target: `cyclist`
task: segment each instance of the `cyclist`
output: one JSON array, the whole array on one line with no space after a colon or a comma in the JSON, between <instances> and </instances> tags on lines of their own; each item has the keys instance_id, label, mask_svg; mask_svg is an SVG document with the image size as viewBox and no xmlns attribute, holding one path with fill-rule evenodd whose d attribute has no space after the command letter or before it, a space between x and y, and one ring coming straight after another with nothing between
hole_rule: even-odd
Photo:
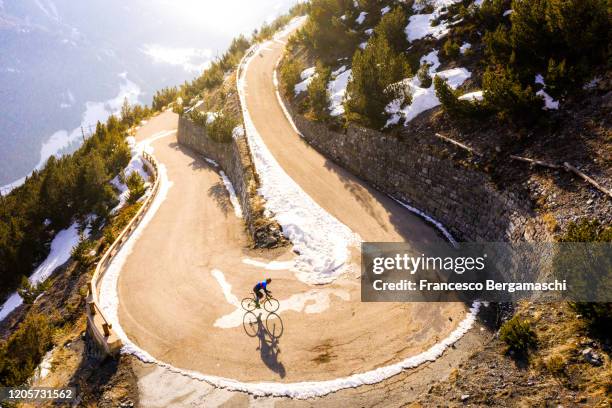
<instances>
[{"instance_id":1,"label":"cyclist","mask_svg":"<svg viewBox=\"0 0 612 408\"><path fill-rule=\"evenodd\" d=\"M266 280L259 282L254 286L253 291L255 294L256 308L260 308L259 300L264 297L264 291L266 295L270 295L272 293L267 289L267 285L271 283L271 278L267 278Z\"/></svg>"}]
</instances>

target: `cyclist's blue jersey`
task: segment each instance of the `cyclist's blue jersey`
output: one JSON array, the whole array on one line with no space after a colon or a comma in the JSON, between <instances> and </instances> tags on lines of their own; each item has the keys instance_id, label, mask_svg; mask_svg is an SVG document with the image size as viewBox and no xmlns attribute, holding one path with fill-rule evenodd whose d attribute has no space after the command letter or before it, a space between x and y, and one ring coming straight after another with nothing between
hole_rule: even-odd
<instances>
[{"instance_id":1,"label":"cyclist's blue jersey","mask_svg":"<svg viewBox=\"0 0 612 408\"><path fill-rule=\"evenodd\" d=\"M264 289L265 291L267 288L267 282L265 281L260 281L262 282L258 282L255 287L256 290Z\"/></svg>"}]
</instances>

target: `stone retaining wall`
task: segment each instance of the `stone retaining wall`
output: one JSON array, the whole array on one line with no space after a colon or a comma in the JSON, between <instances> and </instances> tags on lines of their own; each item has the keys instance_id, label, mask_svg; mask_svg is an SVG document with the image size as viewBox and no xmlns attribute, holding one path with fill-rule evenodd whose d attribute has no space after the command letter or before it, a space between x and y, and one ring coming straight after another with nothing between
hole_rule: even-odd
<instances>
[{"instance_id":1,"label":"stone retaining wall","mask_svg":"<svg viewBox=\"0 0 612 408\"><path fill-rule=\"evenodd\" d=\"M432 216L442 223L461 241L549 241L551 237L532 209L530 201L521 198L517 192L505 191L499 188L482 169L470 164L468 156L460 160L448 154L448 150L458 149L443 143L432 135L403 138L352 125L342 131L331 131L326 124L309 121L284 100L285 104L297 127L307 142L327 157L381 191L406 202ZM466 156L465 152L459 152L458 156Z\"/></svg>"},{"instance_id":2,"label":"stone retaining wall","mask_svg":"<svg viewBox=\"0 0 612 408\"><path fill-rule=\"evenodd\" d=\"M259 181L250 155L250 151L245 137L234 137L231 143L219 143L212 140L207 136L204 128L195 124L185 116L180 115L177 137L179 143L217 162L226 174L232 183L241 206L246 226L255 246L268 248L283 245L286 241L277 222L268 218L263 215L264 207L262 198L257 193Z\"/></svg>"}]
</instances>

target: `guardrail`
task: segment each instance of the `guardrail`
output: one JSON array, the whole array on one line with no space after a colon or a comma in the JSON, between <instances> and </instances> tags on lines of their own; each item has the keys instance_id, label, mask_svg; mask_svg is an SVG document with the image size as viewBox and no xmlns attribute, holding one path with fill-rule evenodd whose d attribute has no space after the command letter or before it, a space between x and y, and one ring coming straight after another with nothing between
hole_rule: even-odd
<instances>
[{"instance_id":1,"label":"guardrail","mask_svg":"<svg viewBox=\"0 0 612 408\"><path fill-rule=\"evenodd\" d=\"M98 294L100 281L106 272L109 265L112 260L140 223L147 211L150 207L158 191L159 187L158 166L156 161L152 156L145 152L143 152L144 161L154 178L154 182L140 209L105 252L100 260L97 264L93 275L88 284L87 310L88 330L91 336L105 354L113 356L117 355L123 345L119 337L113 332L112 324L99 306Z\"/></svg>"}]
</instances>

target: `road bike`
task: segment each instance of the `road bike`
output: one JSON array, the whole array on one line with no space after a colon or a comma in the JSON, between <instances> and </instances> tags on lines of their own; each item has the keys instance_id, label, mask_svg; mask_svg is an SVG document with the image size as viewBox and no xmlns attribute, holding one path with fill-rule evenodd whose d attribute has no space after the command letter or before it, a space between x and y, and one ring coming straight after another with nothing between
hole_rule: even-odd
<instances>
[{"instance_id":1,"label":"road bike","mask_svg":"<svg viewBox=\"0 0 612 408\"><path fill-rule=\"evenodd\" d=\"M270 292L270 294L265 294L263 298L260 301L260 303L266 311L271 313L275 312L279 309L280 305L279 301L273 297ZM241 301L241 305L244 310L249 311L254 311L257 307L256 296L254 293L250 296L245 298Z\"/></svg>"}]
</instances>

